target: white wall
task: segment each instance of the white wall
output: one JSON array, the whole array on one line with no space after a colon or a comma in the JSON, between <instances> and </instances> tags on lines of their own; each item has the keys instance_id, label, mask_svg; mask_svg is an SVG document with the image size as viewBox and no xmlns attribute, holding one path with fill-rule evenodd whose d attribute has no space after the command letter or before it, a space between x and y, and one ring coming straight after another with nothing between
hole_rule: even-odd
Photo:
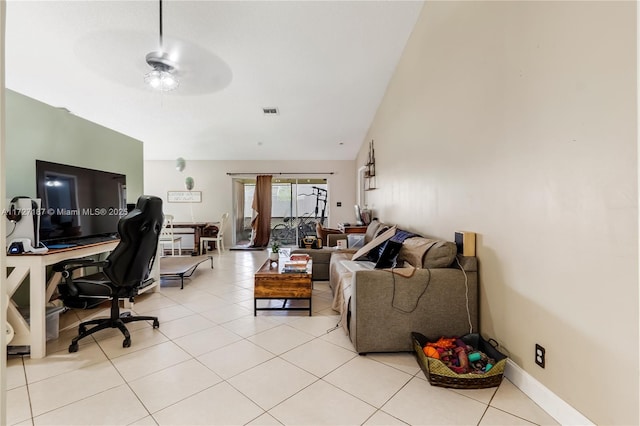
<instances>
[{"instance_id":1,"label":"white wall","mask_svg":"<svg viewBox=\"0 0 640 426\"><path fill-rule=\"evenodd\" d=\"M358 156L357 164L365 164L368 141L375 138L378 189L367 193L368 202L381 219L424 234L451 239L456 229L478 232L477 250L480 264L481 308L481 332L500 341L518 365L596 424L638 424L639 378L638 327L638 247L636 2L427 2ZM546 369L534 365L534 343L539 343L547 349Z\"/></svg>"},{"instance_id":2,"label":"white wall","mask_svg":"<svg viewBox=\"0 0 640 426\"><path fill-rule=\"evenodd\" d=\"M287 175L287 173L315 173L334 172L330 175L312 175L312 177L326 177L328 181L329 201L327 207L329 226L335 226L340 222L354 222L354 206L356 200L356 177L354 161L216 161L187 159L185 169L181 172L176 170L174 160L169 161L151 160L145 161L144 174L144 194L159 196L164 200L164 212L174 214L176 222L197 221L218 221L224 212L229 212L232 216L232 177L226 173L284 173L273 177L302 177L302 175ZM167 190L185 190L184 181L187 176L193 177L195 182L194 191L202 191L202 203L167 203ZM225 244L228 248L232 243L232 233L230 227L225 230ZM335 206L338 201L342 202L342 207Z\"/></svg>"}]
</instances>

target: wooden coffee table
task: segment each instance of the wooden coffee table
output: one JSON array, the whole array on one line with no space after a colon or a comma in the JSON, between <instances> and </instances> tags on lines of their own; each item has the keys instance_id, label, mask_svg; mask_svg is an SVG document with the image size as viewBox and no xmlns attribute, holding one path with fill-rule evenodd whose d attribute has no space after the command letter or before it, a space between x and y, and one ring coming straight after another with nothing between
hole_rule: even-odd
<instances>
[{"instance_id":1,"label":"wooden coffee table","mask_svg":"<svg viewBox=\"0 0 640 426\"><path fill-rule=\"evenodd\" d=\"M288 273L282 272L285 258L281 258L280 261L274 264L268 259L255 274L254 283L254 316L256 316L258 310L307 310L310 317L312 314L312 260L308 260L306 273ZM277 307L257 308L257 301L262 299L284 299L283 307ZM308 307L292 307L286 308L287 299L308 300Z\"/></svg>"}]
</instances>

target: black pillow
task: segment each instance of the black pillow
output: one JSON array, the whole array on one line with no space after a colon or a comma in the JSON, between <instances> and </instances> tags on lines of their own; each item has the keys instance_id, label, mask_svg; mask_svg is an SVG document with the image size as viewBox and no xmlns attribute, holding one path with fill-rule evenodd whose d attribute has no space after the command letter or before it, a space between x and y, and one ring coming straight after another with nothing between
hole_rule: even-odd
<instances>
[{"instance_id":1,"label":"black pillow","mask_svg":"<svg viewBox=\"0 0 640 426\"><path fill-rule=\"evenodd\" d=\"M378 269L388 268L392 268L396 266L396 260L400 250L402 246L402 243L392 240L386 241L386 243L379 258L376 263L375 268Z\"/></svg>"}]
</instances>

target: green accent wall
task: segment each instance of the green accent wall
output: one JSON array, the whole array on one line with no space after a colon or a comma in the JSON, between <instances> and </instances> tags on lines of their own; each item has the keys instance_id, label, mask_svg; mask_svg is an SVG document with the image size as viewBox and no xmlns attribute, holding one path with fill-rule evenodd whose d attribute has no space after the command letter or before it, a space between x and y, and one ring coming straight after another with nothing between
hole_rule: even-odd
<instances>
[{"instance_id":1,"label":"green accent wall","mask_svg":"<svg viewBox=\"0 0 640 426\"><path fill-rule=\"evenodd\" d=\"M6 90L6 197L11 198L19 195L36 197L35 159L125 174L127 178L127 198L129 203L134 203L143 192L143 143L137 140L59 109L10 90Z\"/></svg>"}]
</instances>

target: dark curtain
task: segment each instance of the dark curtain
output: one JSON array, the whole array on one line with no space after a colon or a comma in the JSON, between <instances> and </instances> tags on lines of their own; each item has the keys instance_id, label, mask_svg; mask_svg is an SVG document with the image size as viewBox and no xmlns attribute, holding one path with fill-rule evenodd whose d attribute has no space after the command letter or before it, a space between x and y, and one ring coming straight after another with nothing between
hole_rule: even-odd
<instances>
[{"instance_id":1,"label":"dark curtain","mask_svg":"<svg viewBox=\"0 0 640 426\"><path fill-rule=\"evenodd\" d=\"M259 175L257 178L255 191L252 206L255 216L252 220L251 224L252 228L252 238L250 244L251 247L267 247L269 243L271 226L272 192L272 176L268 175Z\"/></svg>"}]
</instances>

